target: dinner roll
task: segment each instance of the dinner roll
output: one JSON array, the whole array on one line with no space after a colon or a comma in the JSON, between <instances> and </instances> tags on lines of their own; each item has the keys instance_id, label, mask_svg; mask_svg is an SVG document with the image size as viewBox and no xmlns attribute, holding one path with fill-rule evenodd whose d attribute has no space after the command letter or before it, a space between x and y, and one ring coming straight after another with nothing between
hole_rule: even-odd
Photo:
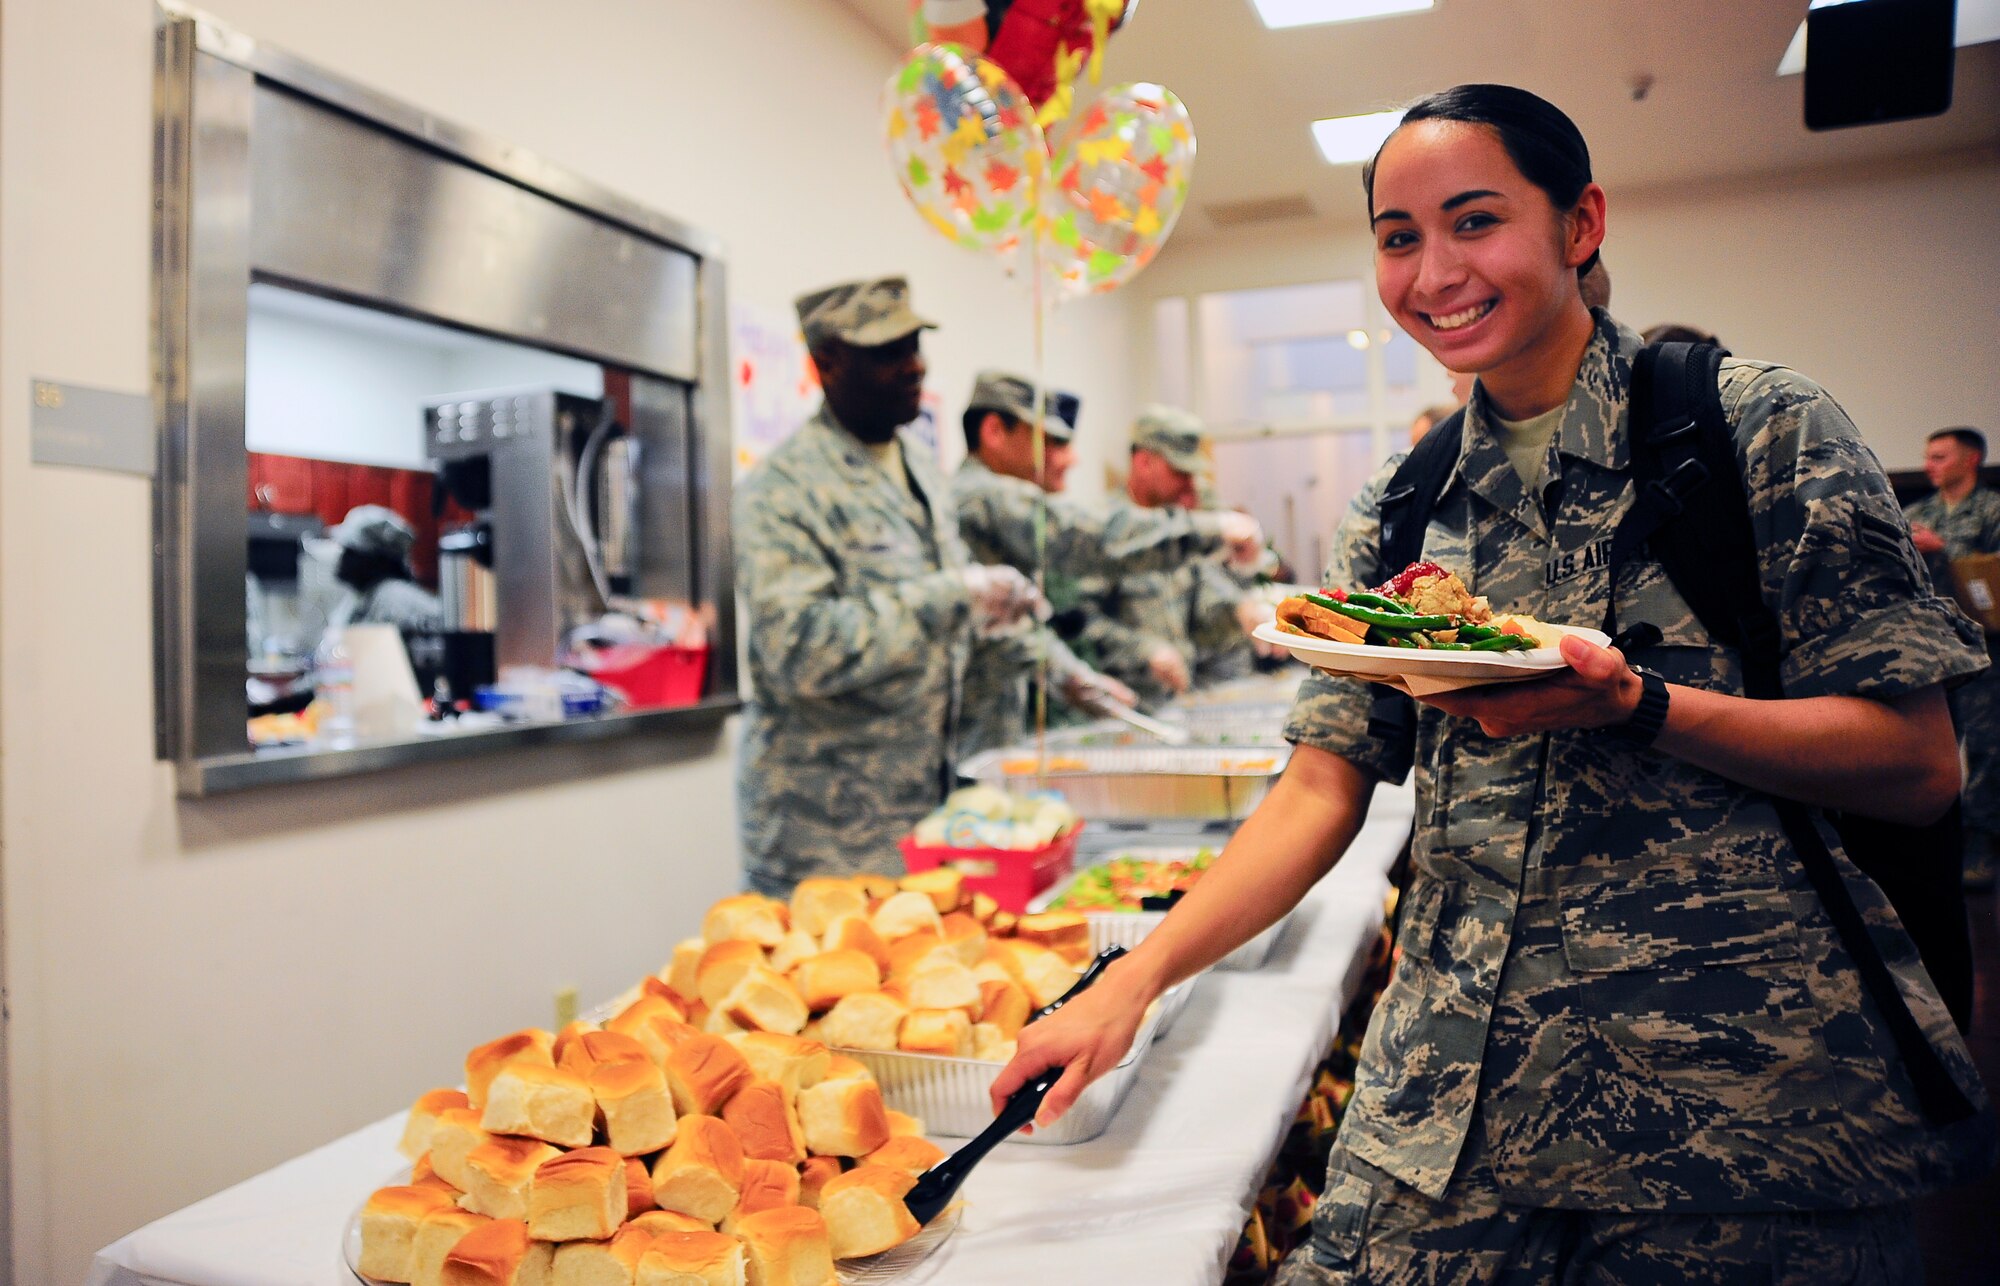
<instances>
[{"instance_id":1,"label":"dinner roll","mask_svg":"<svg viewBox=\"0 0 2000 1286\"><path fill-rule=\"evenodd\" d=\"M627 1157L625 1161L627 1196L626 1217L628 1221L657 1209L657 1204L653 1197L650 1173L644 1159L639 1157Z\"/></svg>"},{"instance_id":2,"label":"dinner roll","mask_svg":"<svg viewBox=\"0 0 2000 1286\"><path fill-rule=\"evenodd\" d=\"M740 1028L797 1035L810 1016L805 1000L789 980L772 969L759 967L748 970L723 999L719 1010Z\"/></svg>"},{"instance_id":3,"label":"dinner roll","mask_svg":"<svg viewBox=\"0 0 2000 1286\"><path fill-rule=\"evenodd\" d=\"M817 1212L794 1204L745 1215L738 1223L737 1232L745 1249L751 1286L837 1286L827 1226Z\"/></svg>"},{"instance_id":4,"label":"dinner roll","mask_svg":"<svg viewBox=\"0 0 2000 1286\"><path fill-rule=\"evenodd\" d=\"M712 906L703 920L702 935L712 945L734 940L745 940L764 948L776 947L785 935L788 912L781 913L782 906L758 894L748 893L722 899Z\"/></svg>"},{"instance_id":5,"label":"dinner roll","mask_svg":"<svg viewBox=\"0 0 2000 1286\"><path fill-rule=\"evenodd\" d=\"M822 951L860 950L874 960L879 970L886 974L892 963L888 944L865 915L846 915L833 922L821 938Z\"/></svg>"},{"instance_id":6,"label":"dinner roll","mask_svg":"<svg viewBox=\"0 0 2000 1286\"><path fill-rule=\"evenodd\" d=\"M672 1143L676 1128L676 1112L663 1069L641 1053L638 1057L598 1064L591 1070L588 1084L604 1127L608 1146L623 1156L634 1157L658 1151Z\"/></svg>"},{"instance_id":7,"label":"dinner roll","mask_svg":"<svg viewBox=\"0 0 2000 1286\"><path fill-rule=\"evenodd\" d=\"M1090 936L1088 920L1083 914L1069 911L1052 911L1020 916L1014 935L1020 940L1036 943L1068 956L1080 950L1086 958L1090 953Z\"/></svg>"},{"instance_id":8,"label":"dinner roll","mask_svg":"<svg viewBox=\"0 0 2000 1286\"><path fill-rule=\"evenodd\" d=\"M717 1008L749 969L768 967L767 954L755 944L745 941L722 941L709 946L702 956L696 970L700 1001L712 1011Z\"/></svg>"},{"instance_id":9,"label":"dinner roll","mask_svg":"<svg viewBox=\"0 0 2000 1286\"><path fill-rule=\"evenodd\" d=\"M573 1241L556 1246L553 1258L551 1286L635 1286L639 1263L654 1239L652 1234L629 1226L621 1229L606 1241Z\"/></svg>"},{"instance_id":10,"label":"dinner roll","mask_svg":"<svg viewBox=\"0 0 2000 1286\"><path fill-rule=\"evenodd\" d=\"M700 1033L688 1037L673 1050L666 1063L665 1072L677 1114L715 1115L734 1093L753 1078L748 1062L732 1043L720 1036Z\"/></svg>"},{"instance_id":11,"label":"dinner roll","mask_svg":"<svg viewBox=\"0 0 2000 1286\"><path fill-rule=\"evenodd\" d=\"M807 1149L814 1154L859 1157L881 1146L889 1138L885 1110L878 1085L872 1080L829 1080L801 1092L796 1104Z\"/></svg>"},{"instance_id":12,"label":"dinner roll","mask_svg":"<svg viewBox=\"0 0 2000 1286\"><path fill-rule=\"evenodd\" d=\"M586 1147L545 1160L536 1170L528 1196L528 1228L534 1239L552 1242L606 1239L625 1222L628 1207L627 1180L624 1158L608 1147Z\"/></svg>"},{"instance_id":13,"label":"dinner roll","mask_svg":"<svg viewBox=\"0 0 2000 1286\"><path fill-rule=\"evenodd\" d=\"M466 1189L469 1181L465 1165L467 1156L476 1148L490 1141L492 1136L479 1125L481 1113L474 1108L448 1109L438 1115L431 1137L430 1159L433 1172L452 1186L462 1191Z\"/></svg>"},{"instance_id":14,"label":"dinner roll","mask_svg":"<svg viewBox=\"0 0 2000 1286\"><path fill-rule=\"evenodd\" d=\"M736 1237L705 1230L696 1232L668 1233L656 1237L640 1263L634 1286L747 1286L745 1247Z\"/></svg>"},{"instance_id":15,"label":"dinner roll","mask_svg":"<svg viewBox=\"0 0 2000 1286\"><path fill-rule=\"evenodd\" d=\"M551 1033L537 1029L525 1029L475 1048L466 1056L465 1067L469 1106L476 1109L483 1108L488 1085L504 1065L518 1061L544 1066L554 1066L553 1048L555 1039Z\"/></svg>"},{"instance_id":16,"label":"dinner roll","mask_svg":"<svg viewBox=\"0 0 2000 1286\"><path fill-rule=\"evenodd\" d=\"M629 1227L640 1228L655 1236L670 1232L713 1232L712 1224L680 1212L655 1209L635 1217L628 1223Z\"/></svg>"},{"instance_id":17,"label":"dinner roll","mask_svg":"<svg viewBox=\"0 0 2000 1286\"><path fill-rule=\"evenodd\" d=\"M795 928L787 932L786 936L770 954L768 961L769 967L781 974L787 974L801 961L819 953L820 949L817 937Z\"/></svg>"},{"instance_id":18,"label":"dinner roll","mask_svg":"<svg viewBox=\"0 0 2000 1286\"><path fill-rule=\"evenodd\" d=\"M975 966L984 958L988 935L983 925L970 915L960 911L944 916L941 923L941 934L943 943L961 964L968 968Z\"/></svg>"},{"instance_id":19,"label":"dinner roll","mask_svg":"<svg viewBox=\"0 0 2000 1286\"><path fill-rule=\"evenodd\" d=\"M735 1132L748 1158L796 1164L803 1161L807 1154L790 1095L775 1081L752 1081L733 1096L722 1110L722 1117Z\"/></svg>"},{"instance_id":20,"label":"dinner roll","mask_svg":"<svg viewBox=\"0 0 2000 1286\"><path fill-rule=\"evenodd\" d=\"M909 1135L892 1135L888 1142L862 1158L864 1164L886 1166L918 1177L945 1159L948 1154L942 1149L923 1138Z\"/></svg>"},{"instance_id":21,"label":"dinner roll","mask_svg":"<svg viewBox=\"0 0 2000 1286\"><path fill-rule=\"evenodd\" d=\"M841 1159L833 1156L815 1156L810 1158L799 1168L800 1180L799 1204L817 1209L819 1194L825 1183L843 1172Z\"/></svg>"},{"instance_id":22,"label":"dinner roll","mask_svg":"<svg viewBox=\"0 0 2000 1286\"><path fill-rule=\"evenodd\" d=\"M645 1045L629 1033L612 1031L591 1031L574 1040L558 1057L557 1066L587 1076L600 1063L638 1060L653 1061Z\"/></svg>"},{"instance_id":23,"label":"dinner roll","mask_svg":"<svg viewBox=\"0 0 2000 1286\"><path fill-rule=\"evenodd\" d=\"M899 1048L909 1052L968 1058L973 1055L971 1023L965 1012L958 1009L915 1009L903 1020L899 1036Z\"/></svg>"},{"instance_id":24,"label":"dinner roll","mask_svg":"<svg viewBox=\"0 0 2000 1286\"><path fill-rule=\"evenodd\" d=\"M932 900L922 892L905 891L887 898L871 915L871 925L884 940L891 942L917 932L940 932L941 916Z\"/></svg>"},{"instance_id":25,"label":"dinner roll","mask_svg":"<svg viewBox=\"0 0 2000 1286\"><path fill-rule=\"evenodd\" d=\"M922 1119L892 1109L885 1112L885 1117L891 1137L912 1136L922 1137L928 1132Z\"/></svg>"},{"instance_id":26,"label":"dinner roll","mask_svg":"<svg viewBox=\"0 0 2000 1286\"><path fill-rule=\"evenodd\" d=\"M916 1009L961 1009L977 1013L982 1003L981 985L969 967L952 960L933 959L904 982L911 1006Z\"/></svg>"},{"instance_id":27,"label":"dinner roll","mask_svg":"<svg viewBox=\"0 0 2000 1286\"><path fill-rule=\"evenodd\" d=\"M878 990L882 982L881 970L870 955L860 949L835 949L800 961L791 974L792 980L808 1008L817 1011L828 1009L844 997L855 992Z\"/></svg>"},{"instance_id":28,"label":"dinner roll","mask_svg":"<svg viewBox=\"0 0 2000 1286\"><path fill-rule=\"evenodd\" d=\"M812 877L801 881L794 889L790 904L793 929L819 937L841 916L852 914L865 915L868 909L868 896L850 880L842 878Z\"/></svg>"},{"instance_id":29,"label":"dinner roll","mask_svg":"<svg viewBox=\"0 0 2000 1286\"><path fill-rule=\"evenodd\" d=\"M361 1250L358 1267L363 1274L395 1282L409 1282L413 1275L414 1240L418 1229L427 1215L456 1207L453 1198L433 1187L397 1186L379 1189L367 1199L360 1214Z\"/></svg>"},{"instance_id":30,"label":"dinner roll","mask_svg":"<svg viewBox=\"0 0 2000 1286\"><path fill-rule=\"evenodd\" d=\"M744 1182L735 1207L721 1222L720 1231L733 1234L739 1233L738 1225L745 1216L764 1210L797 1205L800 1191L799 1173L795 1166L782 1162L751 1159L745 1161Z\"/></svg>"},{"instance_id":31,"label":"dinner roll","mask_svg":"<svg viewBox=\"0 0 2000 1286\"><path fill-rule=\"evenodd\" d=\"M682 940L675 945L671 960L659 975L676 995L684 1007L700 1000L697 971L699 962L708 945L699 937Z\"/></svg>"},{"instance_id":32,"label":"dinner roll","mask_svg":"<svg viewBox=\"0 0 2000 1286\"><path fill-rule=\"evenodd\" d=\"M907 874L898 880L900 890L924 893L941 915L957 910L962 901L963 891L963 874L954 867L941 866L925 871Z\"/></svg>"},{"instance_id":33,"label":"dinner roll","mask_svg":"<svg viewBox=\"0 0 2000 1286\"><path fill-rule=\"evenodd\" d=\"M550 1066L518 1062L504 1066L491 1081L480 1124L488 1133L527 1136L571 1148L588 1146L593 1136L596 1107L588 1081L576 1072Z\"/></svg>"},{"instance_id":34,"label":"dinner roll","mask_svg":"<svg viewBox=\"0 0 2000 1286\"><path fill-rule=\"evenodd\" d=\"M880 1253L911 1239L921 1228L904 1204L904 1197L917 1182L911 1175L891 1167L865 1164L827 1181L819 1194L819 1211L826 1224L835 1257L843 1259Z\"/></svg>"},{"instance_id":35,"label":"dinner roll","mask_svg":"<svg viewBox=\"0 0 2000 1286\"><path fill-rule=\"evenodd\" d=\"M467 1184L460 1205L496 1220L525 1220L534 1174L542 1163L560 1154L560 1150L536 1139L498 1136L472 1151L466 1159Z\"/></svg>"},{"instance_id":36,"label":"dinner roll","mask_svg":"<svg viewBox=\"0 0 2000 1286\"><path fill-rule=\"evenodd\" d=\"M989 925L999 909L997 901L991 895L981 892L974 892L969 899L970 914L982 925Z\"/></svg>"},{"instance_id":37,"label":"dinner roll","mask_svg":"<svg viewBox=\"0 0 2000 1286\"><path fill-rule=\"evenodd\" d=\"M487 1217L467 1210L453 1208L437 1210L425 1216L414 1235L410 1260L410 1286L438 1286L446 1256L472 1230L491 1221Z\"/></svg>"},{"instance_id":38,"label":"dinner roll","mask_svg":"<svg viewBox=\"0 0 2000 1286\"><path fill-rule=\"evenodd\" d=\"M818 1041L780 1033L746 1032L729 1038L751 1067L755 1079L777 1082L793 1095L825 1077L829 1054L826 1045Z\"/></svg>"},{"instance_id":39,"label":"dinner roll","mask_svg":"<svg viewBox=\"0 0 2000 1286\"><path fill-rule=\"evenodd\" d=\"M691 1115L681 1118L674 1143L656 1162L652 1173L655 1199L661 1209L692 1215L713 1226L733 1209L741 1190L745 1160L740 1142L727 1124L716 1117Z\"/></svg>"},{"instance_id":40,"label":"dinner roll","mask_svg":"<svg viewBox=\"0 0 2000 1286\"><path fill-rule=\"evenodd\" d=\"M530 1239L526 1224L518 1219L496 1219L472 1229L446 1254L439 1275L440 1286L549 1286L554 1247Z\"/></svg>"},{"instance_id":41,"label":"dinner roll","mask_svg":"<svg viewBox=\"0 0 2000 1286\"><path fill-rule=\"evenodd\" d=\"M1017 1049L1017 1042L1005 1034L998 1025L982 1022L973 1025L972 1032L973 1057L981 1061L1005 1063L1011 1061Z\"/></svg>"},{"instance_id":42,"label":"dinner roll","mask_svg":"<svg viewBox=\"0 0 2000 1286\"><path fill-rule=\"evenodd\" d=\"M1025 989L1010 979L984 981L980 985L980 1022L996 1027L1004 1038L1014 1038L1025 1023L1032 1008Z\"/></svg>"},{"instance_id":43,"label":"dinner roll","mask_svg":"<svg viewBox=\"0 0 2000 1286\"><path fill-rule=\"evenodd\" d=\"M460 1191L443 1178L435 1173L431 1160L431 1154L426 1152L414 1161L411 1168L410 1186L428 1187L446 1193L455 1198Z\"/></svg>"},{"instance_id":44,"label":"dinner roll","mask_svg":"<svg viewBox=\"0 0 2000 1286\"><path fill-rule=\"evenodd\" d=\"M839 1000L821 1021L821 1030L832 1045L859 1049L891 1050L896 1048L899 1029L911 1006L886 991L853 993Z\"/></svg>"},{"instance_id":45,"label":"dinner roll","mask_svg":"<svg viewBox=\"0 0 2000 1286\"><path fill-rule=\"evenodd\" d=\"M843 1054L829 1053L822 1081L854 1080L873 1081L874 1077L869 1068L858 1060Z\"/></svg>"},{"instance_id":46,"label":"dinner roll","mask_svg":"<svg viewBox=\"0 0 2000 1286\"><path fill-rule=\"evenodd\" d=\"M446 1110L466 1108L470 1106L468 1098L463 1092L452 1089L437 1089L428 1092L418 1098L411 1109L398 1148L402 1155L413 1161L431 1149L431 1136L440 1114Z\"/></svg>"}]
</instances>

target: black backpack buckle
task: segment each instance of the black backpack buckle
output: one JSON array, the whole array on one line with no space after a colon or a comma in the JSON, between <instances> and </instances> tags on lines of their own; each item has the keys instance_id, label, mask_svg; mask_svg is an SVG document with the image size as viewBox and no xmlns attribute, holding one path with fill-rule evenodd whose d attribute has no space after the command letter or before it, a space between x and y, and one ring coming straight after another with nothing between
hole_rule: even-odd
<instances>
[{"instance_id":1,"label":"black backpack buckle","mask_svg":"<svg viewBox=\"0 0 2000 1286\"><path fill-rule=\"evenodd\" d=\"M1677 517L1684 511L1686 499L1709 479L1709 471L1698 459L1687 459L1663 477L1648 484L1649 492L1657 494L1659 503L1671 517Z\"/></svg>"}]
</instances>

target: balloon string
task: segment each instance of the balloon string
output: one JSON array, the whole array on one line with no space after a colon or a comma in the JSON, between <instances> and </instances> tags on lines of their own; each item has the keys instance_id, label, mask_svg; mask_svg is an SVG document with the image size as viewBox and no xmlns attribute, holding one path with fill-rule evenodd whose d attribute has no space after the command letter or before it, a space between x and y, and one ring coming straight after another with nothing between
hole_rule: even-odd
<instances>
[{"instance_id":1,"label":"balloon string","mask_svg":"<svg viewBox=\"0 0 2000 1286\"><path fill-rule=\"evenodd\" d=\"M1032 378L1034 404L1033 459L1037 489L1034 514L1035 584L1038 594L1046 601L1047 573L1047 505L1045 489L1046 421L1048 398L1045 391L1045 358L1048 300L1044 288L1043 237L1038 233L1031 238ZM1046 789L1048 692L1050 667L1050 626L1043 623L1036 651L1035 716L1037 791ZM1035 192L1036 209L1040 209L1039 192Z\"/></svg>"}]
</instances>

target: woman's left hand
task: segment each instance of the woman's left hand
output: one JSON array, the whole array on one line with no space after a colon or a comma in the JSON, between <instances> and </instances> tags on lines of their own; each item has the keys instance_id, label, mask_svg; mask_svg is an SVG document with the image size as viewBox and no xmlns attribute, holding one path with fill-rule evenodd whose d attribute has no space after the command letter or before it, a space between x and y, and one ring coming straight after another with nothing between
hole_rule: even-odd
<instances>
[{"instance_id":1,"label":"woman's left hand","mask_svg":"<svg viewBox=\"0 0 2000 1286\"><path fill-rule=\"evenodd\" d=\"M1561 640L1561 654L1571 668L1534 681L1486 686L1417 698L1452 716L1475 719L1489 737L1508 737L1579 728L1595 728L1620 724L1631 718L1641 696L1641 682L1620 652L1569 635Z\"/></svg>"}]
</instances>

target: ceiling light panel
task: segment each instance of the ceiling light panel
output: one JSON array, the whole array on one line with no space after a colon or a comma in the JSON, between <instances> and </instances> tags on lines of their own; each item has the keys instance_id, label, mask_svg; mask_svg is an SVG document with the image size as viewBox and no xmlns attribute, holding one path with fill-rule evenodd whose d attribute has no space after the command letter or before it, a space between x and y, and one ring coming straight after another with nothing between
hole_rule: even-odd
<instances>
[{"instance_id":1,"label":"ceiling light panel","mask_svg":"<svg viewBox=\"0 0 2000 1286\"><path fill-rule=\"evenodd\" d=\"M1960 48L2000 40L2000 0L1957 0L1954 46ZM1803 20L1794 33L1778 65L1777 74L1781 76L1800 74L1805 70L1805 46L1806 28ZM1846 2L1848 0L1813 0L1807 8L1819 8Z\"/></svg>"},{"instance_id":2,"label":"ceiling light panel","mask_svg":"<svg viewBox=\"0 0 2000 1286\"><path fill-rule=\"evenodd\" d=\"M1404 111L1398 109L1377 113L1317 120L1313 124L1314 139L1329 164L1358 164L1371 158L1401 121Z\"/></svg>"},{"instance_id":3,"label":"ceiling light panel","mask_svg":"<svg viewBox=\"0 0 2000 1286\"><path fill-rule=\"evenodd\" d=\"M1428 10L1434 7L1434 0L1251 0L1265 26L1276 29L1386 17Z\"/></svg>"}]
</instances>

